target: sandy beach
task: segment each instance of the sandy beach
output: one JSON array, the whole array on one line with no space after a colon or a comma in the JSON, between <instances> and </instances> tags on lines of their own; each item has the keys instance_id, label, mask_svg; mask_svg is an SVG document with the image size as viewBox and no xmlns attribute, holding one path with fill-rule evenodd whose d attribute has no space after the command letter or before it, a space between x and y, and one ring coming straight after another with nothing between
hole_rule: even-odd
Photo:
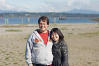
<instances>
[{"instance_id":1,"label":"sandy beach","mask_svg":"<svg viewBox=\"0 0 99 66\"><path fill-rule=\"evenodd\" d=\"M65 37L65 40L68 46L69 54L69 65L72 66L99 66L99 24L97 23L78 23L74 24L53 24L49 25L49 28L47 29L50 29L54 27L56 27L60 28ZM38 25L29 24L27 25L0 25L0 66L27 66L27 65L25 61L25 51L26 41L28 37L32 32L34 30L38 28Z\"/></svg>"}]
</instances>

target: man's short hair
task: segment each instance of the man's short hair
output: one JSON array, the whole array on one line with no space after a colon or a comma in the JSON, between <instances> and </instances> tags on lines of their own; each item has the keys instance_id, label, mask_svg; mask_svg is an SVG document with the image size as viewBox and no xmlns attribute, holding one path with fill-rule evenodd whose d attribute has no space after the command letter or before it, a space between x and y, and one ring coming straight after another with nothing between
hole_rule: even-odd
<instances>
[{"instance_id":1,"label":"man's short hair","mask_svg":"<svg viewBox=\"0 0 99 66\"><path fill-rule=\"evenodd\" d=\"M49 25L49 20L47 16L42 16L38 19L38 23L39 25L41 21L43 21L47 22L47 25Z\"/></svg>"}]
</instances>

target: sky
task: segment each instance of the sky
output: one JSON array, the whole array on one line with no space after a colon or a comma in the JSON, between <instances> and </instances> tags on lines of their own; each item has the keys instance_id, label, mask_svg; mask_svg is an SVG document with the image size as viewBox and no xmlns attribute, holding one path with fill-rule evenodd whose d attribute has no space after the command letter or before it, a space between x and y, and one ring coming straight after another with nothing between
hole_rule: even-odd
<instances>
[{"instance_id":1,"label":"sky","mask_svg":"<svg viewBox=\"0 0 99 66\"><path fill-rule=\"evenodd\" d=\"M99 4L99 0L0 0L0 10L13 10L20 11L35 12L65 12L75 9L90 10L95 11L99 11L99 7L98 9Z\"/></svg>"}]
</instances>

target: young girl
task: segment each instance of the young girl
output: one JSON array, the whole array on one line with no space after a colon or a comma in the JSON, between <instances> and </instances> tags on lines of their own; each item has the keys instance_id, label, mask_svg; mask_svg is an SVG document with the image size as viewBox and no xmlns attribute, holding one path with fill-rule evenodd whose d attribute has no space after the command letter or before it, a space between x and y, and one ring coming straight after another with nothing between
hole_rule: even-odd
<instances>
[{"instance_id":1,"label":"young girl","mask_svg":"<svg viewBox=\"0 0 99 66\"><path fill-rule=\"evenodd\" d=\"M68 61L68 51L67 46L64 40L64 37L61 31L57 28L53 28L50 33L50 37L53 42L52 52L54 57L53 59L52 66L69 66Z\"/></svg>"}]
</instances>

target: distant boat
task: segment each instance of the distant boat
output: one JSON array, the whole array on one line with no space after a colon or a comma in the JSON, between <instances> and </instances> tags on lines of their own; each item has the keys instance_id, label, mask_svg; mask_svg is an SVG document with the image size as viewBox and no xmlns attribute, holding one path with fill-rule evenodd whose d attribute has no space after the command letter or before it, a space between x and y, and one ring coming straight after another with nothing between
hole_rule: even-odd
<instances>
[{"instance_id":1,"label":"distant boat","mask_svg":"<svg viewBox=\"0 0 99 66\"><path fill-rule=\"evenodd\" d=\"M59 20L66 20L66 17L59 17Z\"/></svg>"}]
</instances>

